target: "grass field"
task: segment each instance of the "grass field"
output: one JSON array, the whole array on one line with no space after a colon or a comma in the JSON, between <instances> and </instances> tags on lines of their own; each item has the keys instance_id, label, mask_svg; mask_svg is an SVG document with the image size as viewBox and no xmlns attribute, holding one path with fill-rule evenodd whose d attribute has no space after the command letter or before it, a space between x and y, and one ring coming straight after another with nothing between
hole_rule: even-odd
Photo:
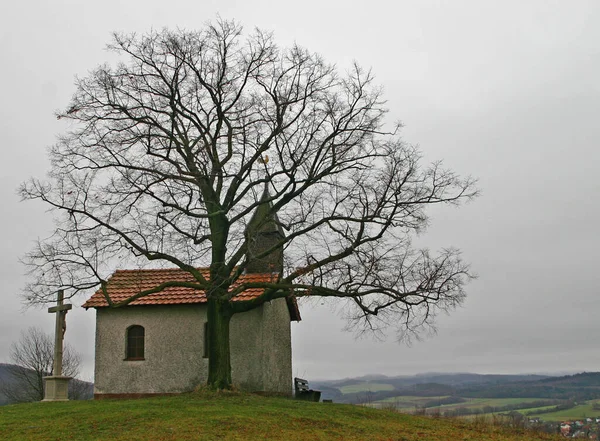
<instances>
[{"instance_id":1,"label":"grass field","mask_svg":"<svg viewBox=\"0 0 600 441\"><path fill-rule=\"evenodd\" d=\"M505 406L525 403L539 401L541 398L474 398L468 399L463 403L459 403L447 405L440 406L440 410L446 410L460 407L471 408L471 409L482 408L486 406L499 407Z\"/></svg>"},{"instance_id":2,"label":"grass field","mask_svg":"<svg viewBox=\"0 0 600 441\"><path fill-rule=\"evenodd\" d=\"M502 428L456 420L420 417L350 405L305 402L282 398L270 398L247 394L202 392L177 396L137 400L112 400L56 403L33 403L0 407L0 441L43 441L74 440L81 441L104 440L124 441L255 440L319 440L456 441L460 440L493 441L527 441L560 439L550 435L521 432L509 432Z\"/></svg>"},{"instance_id":3,"label":"grass field","mask_svg":"<svg viewBox=\"0 0 600 441\"><path fill-rule=\"evenodd\" d=\"M541 398L474 398L468 399L462 403L457 403L433 407L429 407L428 410L437 410L444 411L459 408L464 408L475 409L482 408L486 406L499 407L517 404L539 401ZM447 397L441 396L428 397L410 396L397 396L378 401L373 404L383 407L391 405L395 405L399 409L408 409L417 407L421 407L426 403L434 400L438 400Z\"/></svg>"},{"instance_id":4,"label":"grass field","mask_svg":"<svg viewBox=\"0 0 600 441\"><path fill-rule=\"evenodd\" d=\"M344 386L338 389L344 394L364 392L370 391L372 392L385 391L389 391L394 390L394 386L390 384L365 382Z\"/></svg>"},{"instance_id":5,"label":"grass field","mask_svg":"<svg viewBox=\"0 0 600 441\"><path fill-rule=\"evenodd\" d=\"M546 421L562 421L576 419L580 419L588 417L596 417L600 416L600 411L592 409L593 402L588 403L582 404L569 409L559 411L550 413L542 413L537 415L533 414L529 416L532 417L536 416Z\"/></svg>"},{"instance_id":6,"label":"grass field","mask_svg":"<svg viewBox=\"0 0 600 441\"><path fill-rule=\"evenodd\" d=\"M552 408L556 406L547 406L534 408L518 409L516 411L524 415L528 418L533 418L537 417L544 421L553 421L557 422L564 421L583 419L587 417L600 417L600 411L592 409L594 401L576 406L572 408L555 412L541 413L535 413L536 410L543 410ZM478 415L469 415L459 418L472 419L479 417L493 417L494 414L480 414ZM502 414L503 412L498 413Z\"/></svg>"},{"instance_id":7,"label":"grass field","mask_svg":"<svg viewBox=\"0 0 600 441\"><path fill-rule=\"evenodd\" d=\"M426 403L430 401L445 398L447 397L445 396L424 397L420 396L397 396L374 402L375 407L383 407L393 405L398 409L421 407Z\"/></svg>"},{"instance_id":8,"label":"grass field","mask_svg":"<svg viewBox=\"0 0 600 441\"><path fill-rule=\"evenodd\" d=\"M532 408L520 409L515 410L525 415L535 415L532 412L548 410L557 407L554 405L550 405L552 406L545 406Z\"/></svg>"}]
</instances>

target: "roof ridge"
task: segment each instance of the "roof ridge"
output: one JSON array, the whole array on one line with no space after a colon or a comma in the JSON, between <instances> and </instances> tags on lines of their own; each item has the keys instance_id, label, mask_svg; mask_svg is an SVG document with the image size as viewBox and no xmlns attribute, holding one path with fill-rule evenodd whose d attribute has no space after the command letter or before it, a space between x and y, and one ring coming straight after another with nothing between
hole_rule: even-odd
<instances>
[{"instance_id":1,"label":"roof ridge","mask_svg":"<svg viewBox=\"0 0 600 441\"><path fill-rule=\"evenodd\" d=\"M146 272L163 272L180 271L185 273L189 273L189 271L182 269L178 267L172 268L150 268L128 269L116 269L113 273L113 275L120 273ZM271 272L249 273L241 273L239 277L262 276L268 275L272 277L280 273L273 271ZM200 268L195 268L196 270L206 272L210 271L210 268L204 267L198 267Z\"/></svg>"},{"instance_id":2,"label":"roof ridge","mask_svg":"<svg viewBox=\"0 0 600 441\"><path fill-rule=\"evenodd\" d=\"M119 272L130 272L151 271L181 271L188 272L178 267L173 267L175 268L149 268L127 269L116 269L113 274ZM194 269L202 271L208 271L211 269L207 267L199 267Z\"/></svg>"}]
</instances>

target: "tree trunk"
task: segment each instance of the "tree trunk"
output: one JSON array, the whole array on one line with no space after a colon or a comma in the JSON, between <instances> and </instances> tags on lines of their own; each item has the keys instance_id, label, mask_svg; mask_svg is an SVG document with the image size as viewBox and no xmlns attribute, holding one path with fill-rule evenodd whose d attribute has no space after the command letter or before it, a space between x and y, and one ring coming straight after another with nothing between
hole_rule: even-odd
<instances>
[{"instance_id":1,"label":"tree trunk","mask_svg":"<svg viewBox=\"0 0 600 441\"><path fill-rule=\"evenodd\" d=\"M230 355L230 348L229 327L232 315L232 311L229 302L209 297L208 302L208 337L209 345L208 349L209 361L208 386L214 389L231 389L232 385Z\"/></svg>"}]
</instances>

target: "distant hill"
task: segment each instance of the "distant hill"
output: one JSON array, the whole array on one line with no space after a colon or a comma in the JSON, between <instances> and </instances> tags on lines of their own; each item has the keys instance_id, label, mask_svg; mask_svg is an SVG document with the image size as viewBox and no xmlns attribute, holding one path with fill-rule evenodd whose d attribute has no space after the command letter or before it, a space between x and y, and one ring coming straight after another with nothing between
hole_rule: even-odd
<instances>
[{"instance_id":1,"label":"distant hill","mask_svg":"<svg viewBox=\"0 0 600 441\"><path fill-rule=\"evenodd\" d=\"M322 390L324 399L332 399L339 402L354 403L383 400L397 396L419 396L423 397L446 396L457 396L471 398L535 398L580 401L600 399L600 373L594 372L556 377L540 375L486 375L467 373L434 373L409 376L388 377L380 375L374 375L338 380L309 382L313 389Z\"/></svg>"},{"instance_id":2,"label":"distant hill","mask_svg":"<svg viewBox=\"0 0 600 441\"><path fill-rule=\"evenodd\" d=\"M8 364L4 363L0 363L0 384L13 384L13 379L11 374L11 370L14 369L15 365ZM10 400L3 393L0 387L0 405L10 404Z\"/></svg>"},{"instance_id":3,"label":"distant hill","mask_svg":"<svg viewBox=\"0 0 600 441\"><path fill-rule=\"evenodd\" d=\"M475 398L480 397L503 398L512 398L533 397L553 399L565 399L573 401L580 401L591 400L600 398L600 372L595 372L591 373L583 373L558 377L554 377L533 381L510 381L502 384L490 385L484 385L477 387L472 386L463 388L459 392L461 396Z\"/></svg>"},{"instance_id":4,"label":"distant hill","mask_svg":"<svg viewBox=\"0 0 600 441\"><path fill-rule=\"evenodd\" d=\"M328 387L334 387L338 388L348 385L369 382L385 383L393 385L398 388L411 386L416 384L431 383L436 383L454 386L463 386L473 384L481 384L500 383L524 381L534 381L553 377L545 375L504 375L490 374L458 373L426 373L410 376L396 376L390 377L383 375L370 375L339 380L316 381L312 383Z\"/></svg>"},{"instance_id":5,"label":"distant hill","mask_svg":"<svg viewBox=\"0 0 600 441\"><path fill-rule=\"evenodd\" d=\"M93 398L93 383L83 381L74 378L70 383L70 389L69 396L72 397L77 396L77 399L80 399L84 400ZM0 385L15 385L15 380L11 372L15 369L21 369L17 366L12 364L0 363ZM2 392L3 387L0 387L0 405L12 404L11 400ZM34 375L33 370L30 375Z\"/></svg>"},{"instance_id":6,"label":"distant hill","mask_svg":"<svg viewBox=\"0 0 600 441\"><path fill-rule=\"evenodd\" d=\"M371 375L354 378L348 378L341 380L319 381L310 382L311 388L322 391L324 399L331 399L342 402L353 403L364 402L366 398L374 401L402 395L425 396L435 396L456 395L458 392L467 389L475 394L475 390L492 388L500 385L524 382L534 382L553 378L545 375L489 375L469 373L425 373L411 376L404 376L388 377L384 375ZM393 390L380 390L382 384L393 386ZM359 391L350 393L343 393L342 390L354 390ZM375 388L370 388L371 383L379 386Z\"/></svg>"}]
</instances>

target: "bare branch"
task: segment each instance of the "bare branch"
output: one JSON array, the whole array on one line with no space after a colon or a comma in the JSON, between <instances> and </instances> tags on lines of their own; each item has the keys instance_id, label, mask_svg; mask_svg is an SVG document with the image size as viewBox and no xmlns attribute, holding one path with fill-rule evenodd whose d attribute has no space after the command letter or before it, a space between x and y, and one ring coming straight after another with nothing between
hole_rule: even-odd
<instances>
[{"instance_id":1,"label":"bare branch","mask_svg":"<svg viewBox=\"0 0 600 441\"><path fill-rule=\"evenodd\" d=\"M442 250L438 255L412 248L411 237L427 228L429 205L464 203L477 195L476 181L456 175L438 162L424 166L419 149L402 141L398 126L385 128L386 104L371 72L354 65L345 74L303 47L278 48L271 34L257 30L246 37L236 22L220 21L197 32L167 30L139 35L115 34L109 48L123 58L119 65L102 65L77 82L76 91L67 109L57 116L70 121L72 126L51 149L52 171L47 182L32 180L21 186L22 199L42 199L56 216L57 230L51 238L40 242L24 259L33 278L26 290L27 303L44 303L55 290L69 288L70 295L106 285L107 278L118 267L176 266L194 275L188 287L205 291L209 298L229 299L248 287L265 288L264 294L250 302L232 301L232 308L239 313L284 296L342 298L350 325L359 332L395 327L399 334L416 335L421 328L431 326L436 313L457 307L465 297L464 285L473 277L455 249ZM285 270L277 282L259 285L235 284L253 261L267 257L285 250ZM258 252L250 247L258 231L275 218L282 235ZM130 301L173 285L165 284L137 294ZM199 268L210 267L210 277L205 278Z\"/></svg>"}]
</instances>

